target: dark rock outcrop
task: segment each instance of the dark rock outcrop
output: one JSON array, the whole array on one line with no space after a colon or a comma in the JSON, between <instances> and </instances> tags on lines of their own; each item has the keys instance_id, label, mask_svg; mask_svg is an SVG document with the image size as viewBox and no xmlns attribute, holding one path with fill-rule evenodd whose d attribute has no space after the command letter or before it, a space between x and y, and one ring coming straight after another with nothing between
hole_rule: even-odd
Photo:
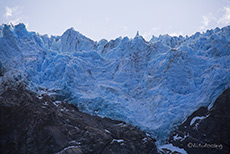
<instances>
[{"instance_id":1,"label":"dark rock outcrop","mask_svg":"<svg viewBox=\"0 0 230 154\"><path fill-rule=\"evenodd\" d=\"M121 154L136 153L141 154L149 153L153 154L157 152L155 144L155 140L151 138L141 131L120 121L116 121L105 118L101 118L96 116L92 116L81 112L74 106L68 103L54 102L51 98L46 95L39 97L36 94L22 88L15 89L9 89L2 93L0 97L0 109L1 113L0 120L0 136L1 154L10 153L40 153L44 154L49 153L69 154L76 153L76 154L89 153L98 154L96 153L108 154L123 153Z\"/></svg>"},{"instance_id":2,"label":"dark rock outcrop","mask_svg":"<svg viewBox=\"0 0 230 154\"><path fill-rule=\"evenodd\" d=\"M0 76L3 76L4 70L4 69L2 65L1 60L0 63Z\"/></svg>"},{"instance_id":3,"label":"dark rock outcrop","mask_svg":"<svg viewBox=\"0 0 230 154\"><path fill-rule=\"evenodd\" d=\"M173 132L170 137L169 142L176 146L184 149L190 154L229 154L230 152L230 95L230 89L227 89L218 97L213 106L209 111L206 107L202 107L195 112L190 116L187 119L183 124L178 127L178 129Z\"/></svg>"}]
</instances>

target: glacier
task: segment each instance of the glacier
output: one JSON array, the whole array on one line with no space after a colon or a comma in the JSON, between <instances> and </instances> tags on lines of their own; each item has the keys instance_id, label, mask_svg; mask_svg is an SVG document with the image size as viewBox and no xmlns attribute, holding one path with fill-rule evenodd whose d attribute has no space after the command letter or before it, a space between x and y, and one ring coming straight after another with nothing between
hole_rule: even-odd
<instances>
[{"instance_id":1,"label":"glacier","mask_svg":"<svg viewBox=\"0 0 230 154\"><path fill-rule=\"evenodd\" d=\"M4 90L2 85L7 82L16 84L25 83L29 89L35 91L40 94L46 93L54 97L58 100L65 100L76 105L80 110L93 115L97 115L123 121L138 127L149 134L160 142L164 141L172 130L189 116L193 112L202 106L211 107L215 100L226 88L230 87L230 26L208 30L204 33L198 32L191 36L185 36L174 37L167 35L153 36L151 40L147 41L138 33L134 38L120 37L109 41L105 39L98 41L94 41L71 28L64 32L62 36L50 36L28 31L23 23L16 25L8 25L4 24L0 26L0 91Z\"/></svg>"}]
</instances>

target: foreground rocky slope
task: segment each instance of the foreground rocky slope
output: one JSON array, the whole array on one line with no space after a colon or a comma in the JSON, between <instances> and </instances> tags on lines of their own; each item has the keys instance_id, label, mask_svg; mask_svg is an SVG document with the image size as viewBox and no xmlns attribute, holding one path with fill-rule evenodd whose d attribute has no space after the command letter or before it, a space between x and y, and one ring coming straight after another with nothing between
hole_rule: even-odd
<instances>
[{"instance_id":1,"label":"foreground rocky slope","mask_svg":"<svg viewBox=\"0 0 230 154\"><path fill-rule=\"evenodd\" d=\"M53 102L51 98L46 95L39 96L23 88L11 88L2 93L0 97L0 109L1 113L0 120L0 136L1 154L12 153L30 153L37 154L56 153L61 154L74 153L78 154L87 153L91 153L95 154L99 153L106 154L111 153L118 154L122 153L123 154L130 153L135 154L146 153L157 153L156 150L155 141L144 133L137 129L120 121L116 121L105 118L101 118L96 116L91 116L81 112L74 106L67 103Z\"/></svg>"},{"instance_id":2,"label":"foreground rocky slope","mask_svg":"<svg viewBox=\"0 0 230 154\"><path fill-rule=\"evenodd\" d=\"M190 116L187 119L183 124L178 127L178 129L171 133L170 140L169 138L169 143L171 143L175 146L185 149L189 154L230 154L230 111L229 113L230 105L230 89L226 89L218 98L215 102L213 107L209 111L206 107L201 107ZM169 150L164 149L168 152Z\"/></svg>"}]
</instances>

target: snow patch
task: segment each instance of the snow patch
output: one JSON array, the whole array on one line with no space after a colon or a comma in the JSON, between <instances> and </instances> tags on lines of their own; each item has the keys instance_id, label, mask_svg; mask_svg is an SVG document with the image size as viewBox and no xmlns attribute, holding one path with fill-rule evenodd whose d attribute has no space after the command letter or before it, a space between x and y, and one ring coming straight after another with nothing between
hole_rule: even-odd
<instances>
[{"instance_id":1,"label":"snow patch","mask_svg":"<svg viewBox=\"0 0 230 154\"><path fill-rule=\"evenodd\" d=\"M182 137L177 134L174 136L173 137L174 142L175 141L180 140L178 141L182 141L188 137L188 135L186 135Z\"/></svg>"},{"instance_id":2,"label":"snow patch","mask_svg":"<svg viewBox=\"0 0 230 154\"><path fill-rule=\"evenodd\" d=\"M106 132L110 134L111 132L109 130L105 129L105 133Z\"/></svg>"},{"instance_id":3,"label":"snow patch","mask_svg":"<svg viewBox=\"0 0 230 154\"><path fill-rule=\"evenodd\" d=\"M174 146L171 144L166 144L159 147L160 152L161 151L164 151L164 149L168 149L169 150L173 153L174 152L178 152L182 154L188 154L185 150L178 147Z\"/></svg>"},{"instance_id":4,"label":"snow patch","mask_svg":"<svg viewBox=\"0 0 230 154\"><path fill-rule=\"evenodd\" d=\"M208 117L210 115L205 115L207 116L197 116L193 118L190 122L190 126L192 126L198 119L200 121Z\"/></svg>"},{"instance_id":5,"label":"snow patch","mask_svg":"<svg viewBox=\"0 0 230 154\"><path fill-rule=\"evenodd\" d=\"M111 144L115 142L121 143L125 141L122 139L113 139L111 142Z\"/></svg>"},{"instance_id":6,"label":"snow patch","mask_svg":"<svg viewBox=\"0 0 230 154\"><path fill-rule=\"evenodd\" d=\"M58 107L58 105L62 102L60 101L56 101L52 103L57 107Z\"/></svg>"}]
</instances>

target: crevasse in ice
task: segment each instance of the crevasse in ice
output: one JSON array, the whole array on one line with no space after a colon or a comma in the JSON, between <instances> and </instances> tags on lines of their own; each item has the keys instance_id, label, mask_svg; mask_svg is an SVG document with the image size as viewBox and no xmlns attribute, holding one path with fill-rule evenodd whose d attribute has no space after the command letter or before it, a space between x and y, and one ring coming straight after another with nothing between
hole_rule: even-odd
<instances>
[{"instance_id":1,"label":"crevasse in ice","mask_svg":"<svg viewBox=\"0 0 230 154\"><path fill-rule=\"evenodd\" d=\"M168 35L153 37L150 41L146 41L142 36L137 35L133 38L123 37L108 41L104 39L97 42L86 37L72 28L67 30L62 36L55 36L39 35L38 33L28 32L24 24L19 24L15 26L9 25L2 25L0 28L0 51L1 71L4 70L4 75L0 77L0 82L2 83L8 80L22 80L26 82L32 90L42 93L46 92L51 95L55 95L59 99L66 99L70 102L76 104L80 110L88 113L119 120L125 121L140 128L159 140L163 141L172 129L194 111L202 106L211 106L214 101L230 84L230 26L219 29L209 30L204 33L197 33L189 37L172 37Z\"/></svg>"}]
</instances>

